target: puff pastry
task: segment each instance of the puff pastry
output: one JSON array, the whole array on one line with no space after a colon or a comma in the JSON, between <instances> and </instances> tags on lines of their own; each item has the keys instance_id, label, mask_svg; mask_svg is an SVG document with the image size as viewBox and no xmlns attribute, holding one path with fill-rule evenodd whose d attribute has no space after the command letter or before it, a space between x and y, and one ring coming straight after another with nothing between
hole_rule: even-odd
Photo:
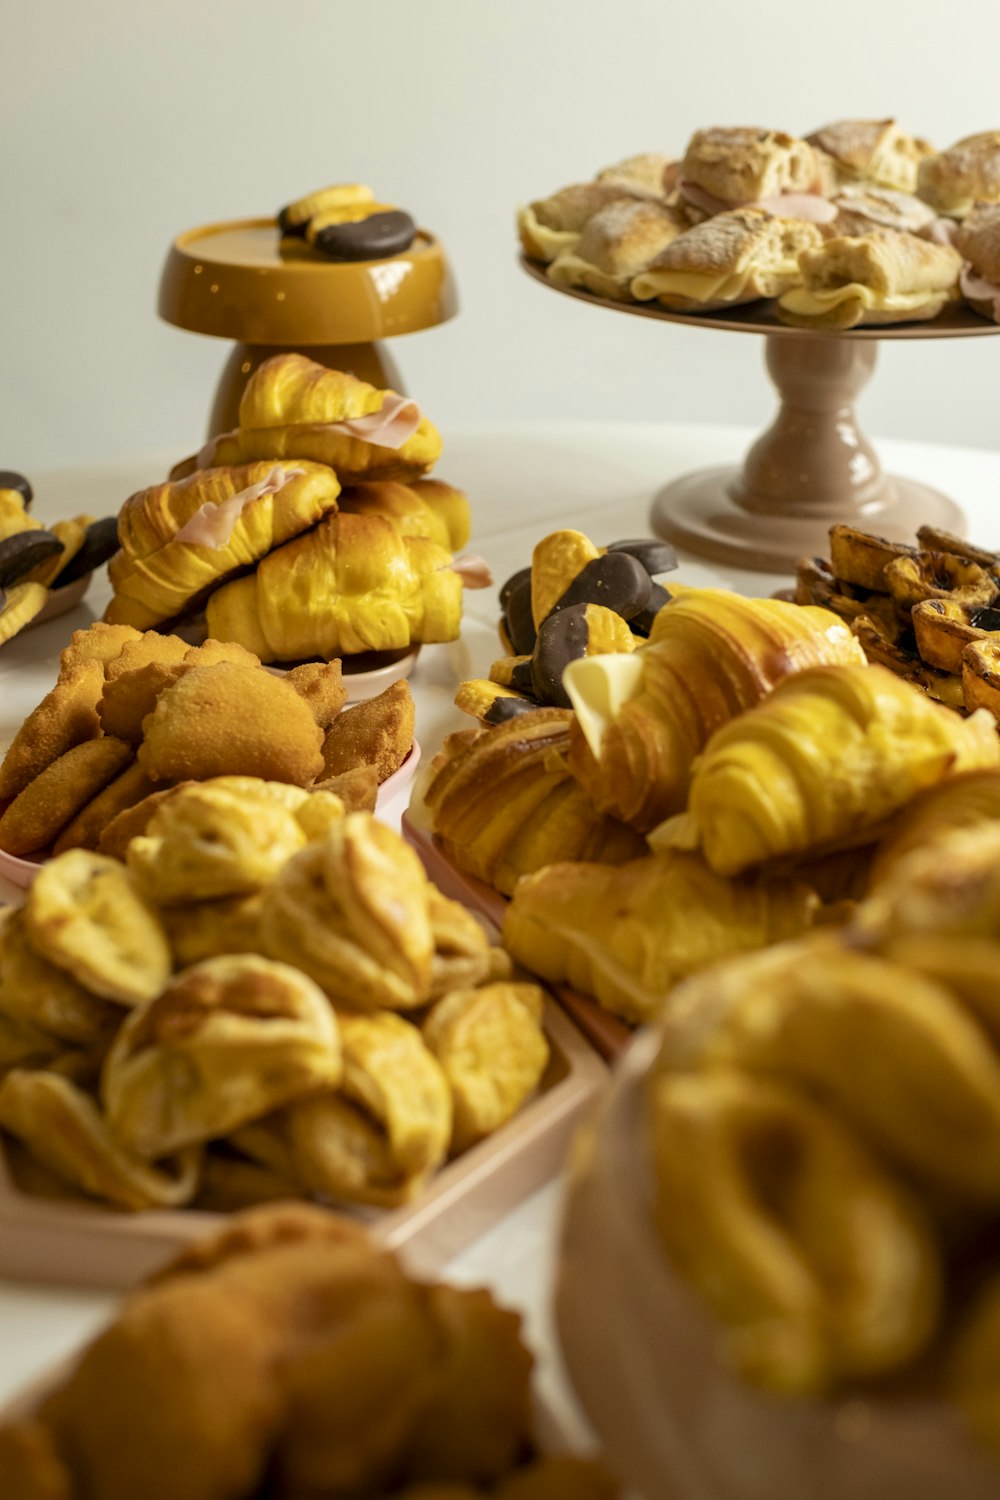
<instances>
[{"instance_id":1,"label":"puff pastry","mask_svg":"<svg viewBox=\"0 0 1000 1500\"><path fill-rule=\"evenodd\" d=\"M211 439L193 462L197 468L244 463L254 460L313 460L334 469L342 484L369 479L414 479L429 470L440 456L443 445L438 431L413 402L389 390L380 390L346 372L330 370L298 353L279 354L262 363L248 381L240 404L238 429Z\"/></svg>"},{"instance_id":2,"label":"puff pastry","mask_svg":"<svg viewBox=\"0 0 1000 1500\"><path fill-rule=\"evenodd\" d=\"M920 164L917 191L939 214L955 219L964 219L978 203L1000 203L1000 131L987 131L964 138L944 152L926 157Z\"/></svg>"},{"instance_id":3,"label":"puff pastry","mask_svg":"<svg viewBox=\"0 0 1000 1500\"><path fill-rule=\"evenodd\" d=\"M630 282L665 248L689 227L679 212L653 200L624 200L612 204L597 213L586 225L575 247L558 255L548 267L547 275L555 284L567 287L581 287L598 295L620 300L630 300Z\"/></svg>"},{"instance_id":4,"label":"puff pastry","mask_svg":"<svg viewBox=\"0 0 1000 1500\"><path fill-rule=\"evenodd\" d=\"M934 152L926 141L906 134L894 119L879 120L841 120L822 127L808 136L807 140L833 160L839 179L849 181L859 180L904 193L914 193L916 186L920 161Z\"/></svg>"},{"instance_id":5,"label":"puff pastry","mask_svg":"<svg viewBox=\"0 0 1000 1500\"><path fill-rule=\"evenodd\" d=\"M951 245L939 245L909 234L876 229L863 237L837 237L803 253L799 261L800 283L780 297L777 311L783 321L798 327L847 328L863 324L887 324L934 318L958 295L958 280L963 260Z\"/></svg>"},{"instance_id":6,"label":"puff pastry","mask_svg":"<svg viewBox=\"0 0 1000 1500\"><path fill-rule=\"evenodd\" d=\"M960 275L959 284L963 297L976 311L996 322L1000 322L1000 203L978 205L966 218L955 236L954 243L965 262Z\"/></svg>"},{"instance_id":7,"label":"puff pastry","mask_svg":"<svg viewBox=\"0 0 1000 1500\"><path fill-rule=\"evenodd\" d=\"M105 620L146 630L193 609L214 587L313 525L336 507L340 486L336 475L325 465L309 462L280 463L267 459L226 468L206 468L184 479L140 491L125 502L119 517L120 552L110 561L109 574L115 593L105 612Z\"/></svg>"},{"instance_id":8,"label":"puff pastry","mask_svg":"<svg viewBox=\"0 0 1000 1500\"><path fill-rule=\"evenodd\" d=\"M155 1159L189 1145L222 1137L247 1121L263 1116L291 1100L338 1083L343 1069L337 1020L323 992L305 975L287 965L249 954L211 958L178 974L152 1003L130 1014L111 1047L102 1073L101 1094L115 1137L142 1158Z\"/></svg>"},{"instance_id":9,"label":"puff pastry","mask_svg":"<svg viewBox=\"0 0 1000 1500\"><path fill-rule=\"evenodd\" d=\"M680 167L679 188L681 198L701 210L712 214L786 193L807 194L815 192L820 184L821 163L810 144L781 132L752 127L713 127L696 131L688 144Z\"/></svg>"},{"instance_id":10,"label":"puff pastry","mask_svg":"<svg viewBox=\"0 0 1000 1500\"><path fill-rule=\"evenodd\" d=\"M800 281L799 256L822 245L822 236L817 225L800 220L779 218L762 209L745 208L718 214L691 229L668 245L631 283L631 295L640 302L654 299L667 308L686 311L708 311L780 295Z\"/></svg>"},{"instance_id":11,"label":"puff pastry","mask_svg":"<svg viewBox=\"0 0 1000 1500\"><path fill-rule=\"evenodd\" d=\"M585 225L599 211L611 203L634 196L631 187L612 181L594 181L565 187L547 199L535 201L518 210L517 223L522 246L529 257L546 262L574 248Z\"/></svg>"},{"instance_id":12,"label":"puff pastry","mask_svg":"<svg viewBox=\"0 0 1000 1500\"><path fill-rule=\"evenodd\" d=\"M443 481L427 478L404 484L398 481L370 481L350 486L340 494L340 511L356 515L376 514L390 519L402 535L424 538L451 552L457 552L468 544L471 527L470 503L464 493Z\"/></svg>"}]
</instances>

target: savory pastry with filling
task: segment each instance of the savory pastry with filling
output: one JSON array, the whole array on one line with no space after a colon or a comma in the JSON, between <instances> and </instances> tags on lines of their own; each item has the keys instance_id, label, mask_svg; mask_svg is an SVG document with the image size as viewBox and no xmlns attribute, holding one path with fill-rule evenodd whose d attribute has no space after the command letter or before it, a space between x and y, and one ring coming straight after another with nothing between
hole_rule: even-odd
<instances>
[{"instance_id":1,"label":"savory pastry with filling","mask_svg":"<svg viewBox=\"0 0 1000 1500\"><path fill-rule=\"evenodd\" d=\"M868 183L849 183L832 195L831 202L837 213L830 227L833 236L863 236L878 228L927 236L931 226L937 224L937 216L931 207L913 194Z\"/></svg>"},{"instance_id":2,"label":"savory pastry with filling","mask_svg":"<svg viewBox=\"0 0 1000 1500\"><path fill-rule=\"evenodd\" d=\"M962 139L945 152L925 158L920 164L917 191L939 214L955 219L964 219L978 203L1000 203L1000 129L976 134Z\"/></svg>"},{"instance_id":3,"label":"savory pastry with filling","mask_svg":"<svg viewBox=\"0 0 1000 1500\"><path fill-rule=\"evenodd\" d=\"M666 247L631 283L631 295L638 301L656 300L668 309L701 312L781 295L800 282L799 259L803 252L820 250L822 237L817 225L800 220L779 218L761 209L744 208L719 214L688 231Z\"/></svg>"},{"instance_id":4,"label":"savory pastry with filling","mask_svg":"<svg viewBox=\"0 0 1000 1500\"><path fill-rule=\"evenodd\" d=\"M959 279L960 291L968 304L985 317L1000 323L1000 203L992 204L979 204L966 219L956 234L955 247L965 260Z\"/></svg>"},{"instance_id":5,"label":"savory pastry with filling","mask_svg":"<svg viewBox=\"0 0 1000 1500\"><path fill-rule=\"evenodd\" d=\"M680 168L678 187L681 202L698 213L711 215L783 194L808 195L823 191L823 162L810 144L782 132L750 127L714 127L696 131L688 144Z\"/></svg>"},{"instance_id":6,"label":"savory pastry with filling","mask_svg":"<svg viewBox=\"0 0 1000 1500\"><path fill-rule=\"evenodd\" d=\"M544 200L537 200L519 209L517 217L519 235L524 252L533 259L549 262L562 253L574 248L585 226L596 213L613 202L635 196L631 188L614 181L594 181L567 186Z\"/></svg>"},{"instance_id":7,"label":"savory pastry with filling","mask_svg":"<svg viewBox=\"0 0 1000 1500\"><path fill-rule=\"evenodd\" d=\"M626 187L630 192L660 198L667 197L675 191L681 162L676 158L659 152L646 152L631 156L604 169L596 174L597 181Z\"/></svg>"},{"instance_id":8,"label":"savory pastry with filling","mask_svg":"<svg viewBox=\"0 0 1000 1500\"><path fill-rule=\"evenodd\" d=\"M961 256L952 246L935 244L914 235L878 229L863 237L836 237L800 256L800 283L781 295L777 310L781 320L796 327L845 329L862 324L882 324L928 320L939 315L946 305L957 298Z\"/></svg>"},{"instance_id":9,"label":"savory pastry with filling","mask_svg":"<svg viewBox=\"0 0 1000 1500\"><path fill-rule=\"evenodd\" d=\"M586 225L574 249L563 252L550 264L547 274L550 280L563 287L582 287L601 296L622 300L631 300L630 287L633 278L689 226L679 211L648 199L626 199L611 204L597 213Z\"/></svg>"},{"instance_id":10,"label":"savory pastry with filling","mask_svg":"<svg viewBox=\"0 0 1000 1500\"><path fill-rule=\"evenodd\" d=\"M822 127L807 137L808 142L831 158L837 178L844 182L861 181L880 187L911 193L916 189L920 161L934 152L929 143L906 133L892 118L880 120L841 120Z\"/></svg>"}]
</instances>

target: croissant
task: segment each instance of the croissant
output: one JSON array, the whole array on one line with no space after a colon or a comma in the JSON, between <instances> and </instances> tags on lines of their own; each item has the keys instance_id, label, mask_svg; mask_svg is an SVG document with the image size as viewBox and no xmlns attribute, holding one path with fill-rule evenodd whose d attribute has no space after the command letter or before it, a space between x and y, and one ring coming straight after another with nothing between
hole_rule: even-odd
<instances>
[{"instance_id":1,"label":"croissant","mask_svg":"<svg viewBox=\"0 0 1000 1500\"><path fill-rule=\"evenodd\" d=\"M830 666L804 671L778 686L768 700L714 734L694 771L687 813L669 820L650 837L654 846L700 847L711 868L722 874L735 874L775 857L862 839L923 789L956 772L1000 764L1000 743L992 715L983 710L963 719L882 667Z\"/></svg>"},{"instance_id":2,"label":"croissant","mask_svg":"<svg viewBox=\"0 0 1000 1500\"><path fill-rule=\"evenodd\" d=\"M263 559L254 573L224 585L210 596L206 610L209 634L219 639L240 642L265 662L406 648L414 642L452 641L459 635L463 584L448 550L421 536L403 536L391 520L379 514L338 514Z\"/></svg>"},{"instance_id":3,"label":"croissant","mask_svg":"<svg viewBox=\"0 0 1000 1500\"><path fill-rule=\"evenodd\" d=\"M147 629L189 610L218 584L310 527L338 506L339 482L330 469L307 461L283 465L272 460L194 473L190 478L149 488L128 498L119 516L120 552L109 562L109 576L116 591L106 611L107 621Z\"/></svg>"},{"instance_id":4,"label":"croissant","mask_svg":"<svg viewBox=\"0 0 1000 1500\"><path fill-rule=\"evenodd\" d=\"M257 459L310 459L331 466L344 484L365 479L414 479L429 470L441 454L441 435L414 403L392 392L379 390L351 374L331 370L297 353L279 354L261 364L248 381L240 404L238 429L212 438L193 461L196 468L245 463Z\"/></svg>"},{"instance_id":5,"label":"croissant","mask_svg":"<svg viewBox=\"0 0 1000 1500\"><path fill-rule=\"evenodd\" d=\"M755 949L803 932L809 926L820 902L807 885L791 879L757 883L727 880L713 873L698 856L672 851L635 860L615 868L589 863L556 863L520 881L504 920L504 944L517 960L549 982L567 982L628 1021L644 1024L662 1014L669 992L678 981L727 955Z\"/></svg>"},{"instance_id":6,"label":"croissant","mask_svg":"<svg viewBox=\"0 0 1000 1500\"><path fill-rule=\"evenodd\" d=\"M410 807L419 820L422 811L449 856L462 869L509 896L522 876L558 860L595 860L612 865L637 856L645 847L632 829L598 811L586 791L570 776L565 761L573 715L568 710L545 708L527 712L492 729L462 731L448 737L422 780L420 794Z\"/></svg>"},{"instance_id":7,"label":"croissant","mask_svg":"<svg viewBox=\"0 0 1000 1500\"><path fill-rule=\"evenodd\" d=\"M358 515L381 515L392 521L403 536L426 538L452 553L468 545L471 527L469 500L462 492L442 481L434 479L418 479L407 485L397 481L370 481L350 486L340 494L340 511Z\"/></svg>"},{"instance_id":8,"label":"croissant","mask_svg":"<svg viewBox=\"0 0 1000 1500\"><path fill-rule=\"evenodd\" d=\"M822 663L863 663L863 653L847 627L827 610L772 600L752 600L719 590L672 588L672 599L655 617L648 646L630 655L595 657L572 663L563 678L579 720L571 734L569 768L601 808L644 832L685 805L692 763L715 729L757 702L785 675Z\"/></svg>"}]
</instances>

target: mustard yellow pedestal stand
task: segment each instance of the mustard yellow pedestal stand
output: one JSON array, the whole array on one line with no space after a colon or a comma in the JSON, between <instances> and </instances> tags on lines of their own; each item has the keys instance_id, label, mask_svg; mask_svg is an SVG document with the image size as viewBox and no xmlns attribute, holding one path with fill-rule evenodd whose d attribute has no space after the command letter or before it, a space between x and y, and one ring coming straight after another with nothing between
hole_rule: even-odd
<instances>
[{"instance_id":1,"label":"mustard yellow pedestal stand","mask_svg":"<svg viewBox=\"0 0 1000 1500\"><path fill-rule=\"evenodd\" d=\"M378 341L440 324L458 312L458 299L452 274L439 240L420 229L409 251L385 259L347 263L330 261L300 240L282 236L273 217L216 223L185 231L172 244L161 275L157 312L165 321L190 331L235 340L220 379L209 421L207 437L236 427L240 397L249 378L261 362L279 352L299 352L330 367L347 370L381 388L404 389L394 361Z\"/></svg>"},{"instance_id":2,"label":"mustard yellow pedestal stand","mask_svg":"<svg viewBox=\"0 0 1000 1500\"><path fill-rule=\"evenodd\" d=\"M742 467L709 468L685 475L663 487L654 498L650 514L650 530L687 550L725 564L782 572L793 569L800 556L827 554L829 527L837 521L910 542L921 523L964 535L965 523L961 508L946 495L915 480L884 474L874 449L855 424L854 402L874 370L878 342L1000 334L1000 327L957 303L931 322L819 332L786 327L768 302L701 314L671 312L656 305L618 302L548 281L543 267L523 258L521 264L530 275L552 289L613 310L694 327L765 335L766 367L782 401L776 419L748 451Z\"/></svg>"}]
</instances>

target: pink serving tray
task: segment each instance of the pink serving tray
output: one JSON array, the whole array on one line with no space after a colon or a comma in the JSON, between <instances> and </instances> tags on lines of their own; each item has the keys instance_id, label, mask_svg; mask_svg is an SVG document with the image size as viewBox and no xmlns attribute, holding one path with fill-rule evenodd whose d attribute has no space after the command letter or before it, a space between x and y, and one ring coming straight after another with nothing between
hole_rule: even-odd
<instances>
[{"instance_id":1,"label":"pink serving tray","mask_svg":"<svg viewBox=\"0 0 1000 1500\"><path fill-rule=\"evenodd\" d=\"M487 919L497 929L501 930L508 901L504 896L483 882L457 868L444 851L437 837L417 825L408 811L402 818L402 833L419 854L430 879L446 894ZM619 1056L634 1035L634 1028L604 1008L596 1001L563 984L550 984L546 981L547 986L583 1033L604 1059L610 1062Z\"/></svg>"}]
</instances>

